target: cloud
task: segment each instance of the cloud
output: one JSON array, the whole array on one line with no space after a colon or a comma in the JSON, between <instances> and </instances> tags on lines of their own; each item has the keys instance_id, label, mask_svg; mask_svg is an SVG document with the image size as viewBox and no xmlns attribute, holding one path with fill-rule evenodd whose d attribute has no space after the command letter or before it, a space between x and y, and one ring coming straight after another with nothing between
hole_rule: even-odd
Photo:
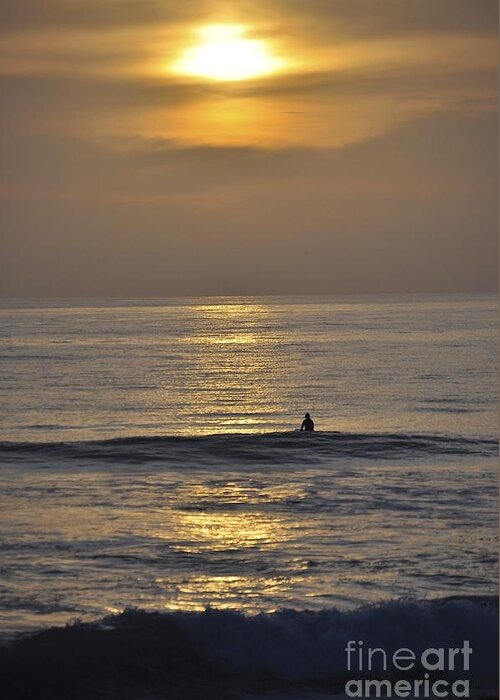
<instances>
[{"instance_id":1,"label":"cloud","mask_svg":"<svg viewBox=\"0 0 500 700\"><path fill-rule=\"evenodd\" d=\"M186 3L125 0L94 1L29 0L6 4L7 23L1 33L4 107L1 113L5 130L44 131L116 143L135 138L164 139L187 145L195 144L287 148L291 146L341 147L373 138L403 124L454 105L465 110L472 104L486 106L496 96L497 63L496 36L492 23L496 10L488 0L478 3L438 0L406 0L404 13L400 0L344 2L262 0L252 7L247 2L226 5L223 15L215 2ZM276 49L293 58L287 70L269 78L229 84L176 76L168 70L169 62L191 36L194 22L210 16L251 17L257 30L276 44Z\"/></svg>"},{"instance_id":2,"label":"cloud","mask_svg":"<svg viewBox=\"0 0 500 700\"><path fill-rule=\"evenodd\" d=\"M221 3L214 0L190 0L189 4L175 0L2 0L2 31L55 28L68 29L91 28L98 31L105 31L111 27L142 27L162 23L226 18L252 22L256 17L271 17L283 27L290 23L304 26L307 21L316 28L329 32L340 27L349 35L374 37L419 31L467 32L496 32L498 20L498 3L494 0L481 0L475 3L468 0L368 0L310 0L306 3L301 0L243 0Z\"/></svg>"},{"instance_id":3,"label":"cloud","mask_svg":"<svg viewBox=\"0 0 500 700\"><path fill-rule=\"evenodd\" d=\"M210 9L211 3L200 0L191 0L188 4L170 0L2 0L2 31L62 29L91 29L95 31L104 31L118 27L131 27L135 28L173 21L189 20Z\"/></svg>"},{"instance_id":4,"label":"cloud","mask_svg":"<svg viewBox=\"0 0 500 700\"><path fill-rule=\"evenodd\" d=\"M306 3L301 0L269 0L258 4L262 11L271 16L277 21L286 17L293 25L301 26L304 33L313 32L315 36L331 37L338 34L339 39L365 38L403 36L408 34L438 32L445 34L454 33L462 34L481 33L495 35L498 27L498 3L494 0L481 0L475 3L468 0L387 0L310 0ZM242 7L250 14L253 3L244 0Z\"/></svg>"},{"instance_id":5,"label":"cloud","mask_svg":"<svg viewBox=\"0 0 500 700\"><path fill-rule=\"evenodd\" d=\"M285 293L465 289L493 289L496 283L497 211L497 105L496 2L463 0L267 0L232 3L137 0L4 0L0 46L3 56L1 128L0 215L2 219L2 291L11 295ZM285 73L261 80L227 84L175 77L164 67L191 35L194 24L204 21L245 21L245 17L279 51L297 58Z\"/></svg>"}]
</instances>

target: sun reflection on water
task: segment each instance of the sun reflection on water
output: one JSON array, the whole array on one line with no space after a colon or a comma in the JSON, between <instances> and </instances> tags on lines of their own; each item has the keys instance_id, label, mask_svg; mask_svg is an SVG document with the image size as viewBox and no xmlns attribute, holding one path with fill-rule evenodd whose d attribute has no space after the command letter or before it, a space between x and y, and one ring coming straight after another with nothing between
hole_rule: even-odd
<instances>
[{"instance_id":1,"label":"sun reflection on water","mask_svg":"<svg viewBox=\"0 0 500 700\"><path fill-rule=\"evenodd\" d=\"M172 549L193 553L223 551L257 547L261 549L275 548L288 539L287 532L283 518L260 513L192 511L193 512L179 512L175 523L176 537Z\"/></svg>"},{"instance_id":2,"label":"sun reflection on water","mask_svg":"<svg viewBox=\"0 0 500 700\"><path fill-rule=\"evenodd\" d=\"M282 598L292 594L292 579L288 576L257 577L233 575L196 575L174 584L169 579L160 577L155 580L156 585L169 591L169 595L164 604L164 608L170 610L183 610L200 611L209 606L221 609L232 609L243 608L248 612L256 612L263 609L258 607L257 603L264 596L271 598L277 596ZM274 612L276 608L270 605L265 612Z\"/></svg>"}]
</instances>

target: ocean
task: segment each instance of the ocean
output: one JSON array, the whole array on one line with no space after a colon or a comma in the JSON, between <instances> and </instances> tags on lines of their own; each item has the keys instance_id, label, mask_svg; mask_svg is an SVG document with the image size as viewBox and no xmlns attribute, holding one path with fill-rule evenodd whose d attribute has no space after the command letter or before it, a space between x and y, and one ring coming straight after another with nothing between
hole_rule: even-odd
<instances>
[{"instance_id":1,"label":"ocean","mask_svg":"<svg viewBox=\"0 0 500 700\"><path fill-rule=\"evenodd\" d=\"M498 303L495 295L191 298L187 299L4 300L1 304L0 392L3 407L0 429L1 540L0 611L4 641L0 657L9 667L4 686L11 698L291 698L342 697L347 673L344 647L350 638L387 649L459 646L467 638L475 648L470 678L477 698L496 694L498 562ZM298 432L305 412L311 412L317 432Z\"/></svg>"}]
</instances>

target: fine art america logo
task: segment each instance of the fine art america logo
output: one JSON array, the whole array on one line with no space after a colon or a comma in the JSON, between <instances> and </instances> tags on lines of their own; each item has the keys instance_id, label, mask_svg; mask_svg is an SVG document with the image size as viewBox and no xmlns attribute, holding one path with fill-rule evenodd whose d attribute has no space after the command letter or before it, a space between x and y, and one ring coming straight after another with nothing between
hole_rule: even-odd
<instances>
[{"instance_id":1,"label":"fine art america logo","mask_svg":"<svg viewBox=\"0 0 500 700\"><path fill-rule=\"evenodd\" d=\"M450 674L465 676L470 669L470 657L473 651L468 640L464 640L462 647L452 648L428 648L418 653L408 648L400 648L390 654L380 647L374 648L364 647L363 641L350 640L345 648L347 659L347 670L362 678L353 678L345 683L346 696L353 698L369 698L373 697L388 698L469 698L469 680L465 678L450 679ZM371 674L376 674L377 678L366 678ZM384 673L388 675L386 679L380 677ZM411 677L403 678L404 673ZM414 678L421 672L420 677Z\"/></svg>"}]
</instances>

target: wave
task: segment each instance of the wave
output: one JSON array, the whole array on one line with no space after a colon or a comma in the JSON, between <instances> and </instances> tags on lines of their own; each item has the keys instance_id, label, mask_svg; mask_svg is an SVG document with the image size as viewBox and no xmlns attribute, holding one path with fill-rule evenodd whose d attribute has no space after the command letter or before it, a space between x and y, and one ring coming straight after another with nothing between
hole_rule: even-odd
<instances>
[{"instance_id":1,"label":"wave","mask_svg":"<svg viewBox=\"0 0 500 700\"><path fill-rule=\"evenodd\" d=\"M498 669L498 599L491 597L456 597L432 601L397 600L347 611L328 609L319 612L286 610L250 617L238 612L208 609L203 612L176 612L162 613L131 610L90 623L77 622L61 628L53 628L3 643L0 649L3 688L7 698L88 698L103 697L125 698L148 697L191 698L233 698L250 689L264 691L304 688L337 691L348 679L365 677L394 679L423 677L425 670L418 659L428 647L461 648L467 639L472 650L470 671L440 671L438 677L469 679L473 688L495 688ZM402 673L390 664L383 670L380 653L375 656L371 673L359 671L353 662L353 670L348 672L345 649L348 641L363 642L365 648L382 648L388 656L401 647L412 649L417 659L415 669Z\"/></svg>"},{"instance_id":2,"label":"wave","mask_svg":"<svg viewBox=\"0 0 500 700\"><path fill-rule=\"evenodd\" d=\"M309 463L337 458L379 458L383 459L414 458L436 455L464 455L495 456L499 453L497 439L425 434L374 433L370 434L329 432L303 433L294 431L283 433L210 435L206 436L141 436L82 442L0 442L0 456L10 460L63 459L81 459L131 463L154 462L211 464L225 462L280 464Z\"/></svg>"}]
</instances>

